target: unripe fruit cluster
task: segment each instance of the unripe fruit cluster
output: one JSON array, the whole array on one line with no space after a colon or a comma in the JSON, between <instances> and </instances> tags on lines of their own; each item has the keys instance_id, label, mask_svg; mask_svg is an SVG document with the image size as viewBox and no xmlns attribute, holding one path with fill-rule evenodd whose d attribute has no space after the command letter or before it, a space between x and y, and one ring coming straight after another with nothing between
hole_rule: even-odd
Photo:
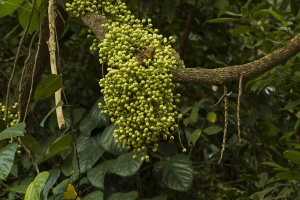
<instances>
[{"instance_id":1,"label":"unripe fruit cluster","mask_svg":"<svg viewBox=\"0 0 300 200\"><path fill-rule=\"evenodd\" d=\"M9 127L14 125L18 122L18 118L19 116L17 111L18 105L18 103L15 103L13 106L12 105L8 111L8 122L7 127ZM3 119L1 120L6 121L5 118L5 104L4 106L1 102L0 105L0 119Z\"/></svg>"},{"instance_id":2,"label":"unripe fruit cluster","mask_svg":"<svg viewBox=\"0 0 300 200\"><path fill-rule=\"evenodd\" d=\"M99 104L99 107L103 109L103 112L109 114L113 123L119 127L114 133L117 142L122 144L124 148L131 149L138 153L144 150L148 147L152 147L152 151L156 153L158 146L157 142L161 137L165 140L174 138L173 134L178 130L178 126L176 122L181 116L176 110L175 102L179 102L180 94L174 95L173 92L174 88L179 85L172 84L172 75L169 70L184 67L183 63L176 59L175 53L170 44L174 42L172 36L168 39L158 34L158 30L154 30L150 19L141 21L137 19L127 11L125 4L118 1L114 4L109 1L103 1L96 4L92 1L77 0L71 4L67 5L68 9L76 15L81 15L88 11L91 7L95 13L98 8L98 13L105 16L108 22L102 26L107 32L104 40L100 43L95 39L93 44L90 50L99 50L100 63L108 66L108 73L104 78L100 80L100 84L106 105ZM149 155L140 158L144 161L149 161Z\"/></svg>"}]
</instances>

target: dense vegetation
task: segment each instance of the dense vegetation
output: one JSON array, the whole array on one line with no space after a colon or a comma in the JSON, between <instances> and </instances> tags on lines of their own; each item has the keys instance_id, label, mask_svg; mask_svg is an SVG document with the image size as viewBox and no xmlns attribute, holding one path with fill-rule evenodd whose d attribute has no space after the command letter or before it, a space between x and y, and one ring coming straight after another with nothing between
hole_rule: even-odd
<instances>
[{"instance_id":1,"label":"dense vegetation","mask_svg":"<svg viewBox=\"0 0 300 200\"><path fill-rule=\"evenodd\" d=\"M198 81L183 82L176 78L172 70L195 68L215 69L246 64L268 55L287 44L298 44L300 2L296 0L261 1L223 0L204 1L200 0L100 0L96 1L80 0L54 3L56 25L54 39L49 31L50 16L47 1L0 0L0 26L6 28L0 28L0 88L0 199L153 199L157 200L172 199L220 199L261 200L274 199L291 200L300 199L299 105L300 89L299 55L297 54L260 75L246 79L241 76L239 80L229 78L224 85L218 84L217 77L209 77L209 83ZM48 55L52 37L57 47L49 51L55 55L58 74L53 73L52 62L54 58ZM54 110L62 106L63 122ZM62 95L61 101L54 101L54 96L61 89Z\"/></svg>"}]
</instances>

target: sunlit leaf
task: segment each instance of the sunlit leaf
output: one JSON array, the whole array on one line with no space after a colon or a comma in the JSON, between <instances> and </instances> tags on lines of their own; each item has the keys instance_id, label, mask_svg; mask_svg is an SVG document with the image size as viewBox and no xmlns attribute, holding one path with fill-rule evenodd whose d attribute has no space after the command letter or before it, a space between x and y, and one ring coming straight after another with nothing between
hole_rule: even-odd
<instances>
[{"instance_id":1,"label":"sunlit leaf","mask_svg":"<svg viewBox=\"0 0 300 200\"><path fill-rule=\"evenodd\" d=\"M74 186L72 184L68 184L67 186L67 190L63 193L63 199L74 199L79 200L81 199L77 197L77 192L75 190Z\"/></svg>"},{"instance_id":2,"label":"sunlit leaf","mask_svg":"<svg viewBox=\"0 0 300 200\"><path fill-rule=\"evenodd\" d=\"M26 191L24 200L27 200L40 199L40 194L48 178L49 174L49 172L45 171L37 175L33 182L29 185Z\"/></svg>"},{"instance_id":3,"label":"sunlit leaf","mask_svg":"<svg viewBox=\"0 0 300 200\"><path fill-rule=\"evenodd\" d=\"M16 124L13 126L6 129L1 132L0 133L0 140L7 139L12 137L16 137L23 136L25 131L26 124L23 122Z\"/></svg>"},{"instance_id":4,"label":"sunlit leaf","mask_svg":"<svg viewBox=\"0 0 300 200\"><path fill-rule=\"evenodd\" d=\"M207 115L207 120L212 123L215 123L217 119L217 116L215 112L209 112Z\"/></svg>"},{"instance_id":5,"label":"sunlit leaf","mask_svg":"<svg viewBox=\"0 0 300 200\"><path fill-rule=\"evenodd\" d=\"M6 145L4 148L0 149L0 180L5 180L10 172L14 162L15 154L16 153L18 144L14 142L13 143Z\"/></svg>"},{"instance_id":6,"label":"sunlit leaf","mask_svg":"<svg viewBox=\"0 0 300 200\"><path fill-rule=\"evenodd\" d=\"M47 98L54 94L57 91L62 87L62 77L61 75L51 74L47 76L38 84L38 85L35 90L34 95L34 101L36 102L39 100Z\"/></svg>"},{"instance_id":7,"label":"sunlit leaf","mask_svg":"<svg viewBox=\"0 0 300 200\"><path fill-rule=\"evenodd\" d=\"M154 168L154 173L156 176L158 181L163 185L174 190L181 191L186 191L190 189L193 179L193 169L192 162L186 155L180 154L176 154L168 160L157 163Z\"/></svg>"}]
</instances>

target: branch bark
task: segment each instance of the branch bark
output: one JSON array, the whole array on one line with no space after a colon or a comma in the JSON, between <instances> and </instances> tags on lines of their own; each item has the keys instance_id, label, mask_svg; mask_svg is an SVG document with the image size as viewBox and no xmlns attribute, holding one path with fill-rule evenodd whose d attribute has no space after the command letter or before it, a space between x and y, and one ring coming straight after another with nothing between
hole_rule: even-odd
<instances>
[{"instance_id":1,"label":"branch bark","mask_svg":"<svg viewBox=\"0 0 300 200\"><path fill-rule=\"evenodd\" d=\"M178 83L213 84L223 84L234 81L239 80L240 75L243 75L243 79L248 79L264 73L286 62L300 51L300 34L298 34L287 43L287 44L273 52L255 61L240 65L230 66L219 68L214 69L196 68L188 68L172 70L171 72L173 75L173 81ZM84 23L92 29L98 39L101 41L103 40L105 32L103 30L101 25L107 21L95 13L89 13L80 18Z\"/></svg>"}]
</instances>

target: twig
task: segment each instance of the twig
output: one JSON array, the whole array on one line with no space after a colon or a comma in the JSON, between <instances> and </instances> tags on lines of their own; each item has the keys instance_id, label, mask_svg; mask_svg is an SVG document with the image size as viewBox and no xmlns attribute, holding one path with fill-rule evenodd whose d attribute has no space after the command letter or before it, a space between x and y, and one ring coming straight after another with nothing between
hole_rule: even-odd
<instances>
[{"instance_id":1,"label":"twig","mask_svg":"<svg viewBox=\"0 0 300 200\"><path fill-rule=\"evenodd\" d=\"M42 29L41 16L41 12L39 12L38 19L39 29L38 27L39 37L38 46L37 51L35 57L33 69L31 80L31 82L29 96L26 106L25 110L24 119L21 121L25 121L25 120L27 113L30 101L30 98L32 93L34 80L35 80L35 75L37 63L38 57L37 59L40 50L42 34ZM25 63L27 63L30 56L30 54L29 52L28 58ZM23 78L23 73L24 71L23 69L22 76ZM27 66L27 64L24 65ZM21 80L22 82L22 79Z\"/></svg>"},{"instance_id":2,"label":"twig","mask_svg":"<svg viewBox=\"0 0 300 200\"><path fill-rule=\"evenodd\" d=\"M36 163L35 163L30 151L22 142L19 136L18 139L17 138L19 144L22 146L28 155L31 161L31 163L32 163L34 168L38 175L39 173L39 169Z\"/></svg>"},{"instance_id":3,"label":"twig","mask_svg":"<svg viewBox=\"0 0 300 200\"><path fill-rule=\"evenodd\" d=\"M211 106L212 107L213 107L219 104L227 94L224 93L218 101L218 102Z\"/></svg>"},{"instance_id":4,"label":"twig","mask_svg":"<svg viewBox=\"0 0 300 200\"><path fill-rule=\"evenodd\" d=\"M19 56L21 48L24 42L24 40L28 32L33 14L36 2L36 0L33 0L32 3L32 8L30 12L29 17L24 33L21 38L20 43L17 50L16 57L14 61L14 65L11 76L10 77L8 84L6 96L6 100L5 115L5 121L7 125L8 123L8 117L9 101L10 89L12 82L16 69Z\"/></svg>"},{"instance_id":5,"label":"twig","mask_svg":"<svg viewBox=\"0 0 300 200\"><path fill-rule=\"evenodd\" d=\"M241 143L241 137L240 122L240 105L241 101L242 89L242 83L243 75L241 75L239 81L239 90L238 94L237 109L237 123L238 133L239 143Z\"/></svg>"},{"instance_id":6,"label":"twig","mask_svg":"<svg viewBox=\"0 0 300 200\"><path fill-rule=\"evenodd\" d=\"M54 4L54 0L49 0L48 14L49 20L49 27L50 35L48 43L48 46L50 54L50 60L51 70L52 74L56 74L57 75L56 56L56 39L55 33L56 35L55 19ZM62 106L60 106L56 108L56 110L57 120L59 129L63 129L65 126L65 122L62 109ZM61 100L61 89L60 89L56 92L55 93L55 104L57 105Z\"/></svg>"},{"instance_id":7,"label":"twig","mask_svg":"<svg viewBox=\"0 0 300 200\"><path fill-rule=\"evenodd\" d=\"M224 84L224 95L225 93L224 100L224 104L225 102L224 109L224 118L225 116L224 122L224 126L223 139L221 153L218 163L218 165L221 161L222 160L225 149L227 133L228 123L228 101L227 92L227 88Z\"/></svg>"}]
</instances>

